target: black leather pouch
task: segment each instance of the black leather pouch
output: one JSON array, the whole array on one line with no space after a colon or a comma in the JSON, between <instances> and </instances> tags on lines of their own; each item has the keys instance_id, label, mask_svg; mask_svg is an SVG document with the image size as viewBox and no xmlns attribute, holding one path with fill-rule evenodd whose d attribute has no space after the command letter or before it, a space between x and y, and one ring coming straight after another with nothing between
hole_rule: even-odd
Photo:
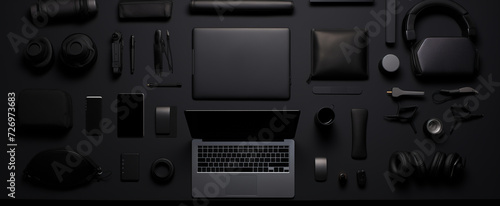
<instances>
[{"instance_id":1,"label":"black leather pouch","mask_svg":"<svg viewBox=\"0 0 500 206\"><path fill-rule=\"evenodd\" d=\"M63 133L69 131L73 126L73 109L71 96L67 92L60 90L28 89L30 90L24 90L20 93L18 101L18 119L19 127L22 132L38 134L43 133L48 133L52 134L57 133Z\"/></svg>"},{"instance_id":2,"label":"black leather pouch","mask_svg":"<svg viewBox=\"0 0 500 206\"><path fill-rule=\"evenodd\" d=\"M30 161L24 170L24 178L29 182L36 185L53 189L70 189L90 183L93 179L99 179L102 173L101 169L93 160L86 156L83 156L74 151L62 148L60 149L52 149L43 151L36 154Z\"/></svg>"},{"instance_id":3,"label":"black leather pouch","mask_svg":"<svg viewBox=\"0 0 500 206\"><path fill-rule=\"evenodd\" d=\"M366 31L356 30L312 30L312 70L308 82L315 80L363 80L368 79L367 62L368 53L367 50L368 47L367 43L368 37Z\"/></svg>"},{"instance_id":4,"label":"black leather pouch","mask_svg":"<svg viewBox=\"0 0 500 206\"><path fill-rule=\"evenodd\" d=\"M169 19L172 14L172 10L173 2L170 0L121 0L119 4L119 15L120 19Z\"/></svg>"}]
</instances>

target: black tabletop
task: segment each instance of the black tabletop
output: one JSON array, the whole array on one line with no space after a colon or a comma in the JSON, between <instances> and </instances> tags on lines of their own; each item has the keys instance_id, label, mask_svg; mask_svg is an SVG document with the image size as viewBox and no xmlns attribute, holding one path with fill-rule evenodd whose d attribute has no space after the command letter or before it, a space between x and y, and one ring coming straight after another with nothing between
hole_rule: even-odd
<instances>
[{"instance_id":1,"label":"black tabletop","mask_svg":"<svg viewBox=\"0 0 500 206\"><path fill-rule=\"evenodd\" d=\"M468 10L477 30L475 45L480 55L480 73L475 77L459 80L449 77L430 80L416 78L411 69L409 48L404 41L402 27L405 13L419 1L399 0L396 28L396 43L388 46L385 41L385 1L377 0L372 3L311 4L305 0L295 0L294 13L260 14L234 14L229 11L218 14L194 14L189 12L189 1L174 1L171 19L165 20L120 21L118 14L118 0L98 1L97 17L82 23L68 22L36 27L32 25L28 8L37 1L7 1L1 8L3 39L0 43L2 50L2 93L9 104L9 92L17 94L26 89L61 89L71 95L73 107L73 128L65 135L17 135L15 141L3 140L3 147L1 176L4 181L2 199L12 199L9 194L14 195L16 199L35 200L102 200L191 201L191 137L183 111L202 109L262 110L283 109L300 110L301 114L295 138L295 197L285 201L371 200L498 199L500 178L498 124L500 120L499 102L500 76L498 56L500 29L495 17L500 2L492 0L485 1L455 0ZM289 100L246 101L242 100L193 100L191 83L192 67L192 30L199 27L251 27L289 28L291 41L291 96ZM369 36L368 49L368 80L307 81L311 71L311 33L312 29L366 30ZM86 154L111 175L105 180L71 190L51 190L35 186L23 180L22 172L32 157L41 150L66 147ZM68 74L57 59L52 68L42 74L31 72L23 62L23 50L29 40L38 37L46 37L52 42L56 56L60 51L60 46L65 38L73 33L85 33L94 40L98 53L97 62L87 72L77 75ZM394 151L416 151L423 155L426 165L430 163L435 152L458 153L467 160L464 176L459 182L451 183L439 180L406 178L396 179L389 174L389 160ZM117 119L116 101L118 93L144 93L144 138L118 138L116 129ZM440 118L448 132L455 122L450 107L468 105L472 113L485 115L481 119L460 122L444 142L436 143L426 137L422 129L425 121L431 118ZM419 18L416 25L418 39L433 36L461 36L461 28L453 18L434 12ZM170 32L170 38L174 73L167 77L158 77L154 72L154 34L157 29ZM360 160L351 158L352 140L351 109L367 109L368 115L366 141L368 158ZM85 135L85 102L88 95L102 96L102 117L110 122L101 139ZM176 123L176 135L167 137L155 134L155 107L173 107L177 108ZM140 153L139 182L126 182L120 181L120 158L122 153ZM150 178L150 165L160 157L168 158L175 166L175 174L169 184L157 184ZM113 76L111 65L112 33L120 31L124 38L124 70L120 77ZM455 89L472 86L479 94L458 98L442 104L433 103L431 93L443 89ZM320 131L315 125L314 116L319 108L334 105L336 119L330 131ZM384 116L397 114L398 107L418 106L414 121L416 134L409 124L386 120ZM358 95L318 95L312 93L315 86L330 86L338 88L355 88L363 92ZM388 54L394 54L400 59L400 68L396 74L389 75L379 70L379 62ZM314 157L326 157L328 161L328 176L325 182L314 181ZM394 87L426 93L424 97L395 99L386 94ZM134 34L136 42L135 74L129 74L129 36ZM159 81L183 84L180 88L149 88L146 83ZM366 172L366 187L360 188L355 181L358 169ZM336 178L343 171L349 176L346 185L342 188ZM2 120L7 129L11 121L6 114ZM203 199L198 204L211 202ZM16 153L8 153L12 148Z\"/></svg>"}]
</instances>

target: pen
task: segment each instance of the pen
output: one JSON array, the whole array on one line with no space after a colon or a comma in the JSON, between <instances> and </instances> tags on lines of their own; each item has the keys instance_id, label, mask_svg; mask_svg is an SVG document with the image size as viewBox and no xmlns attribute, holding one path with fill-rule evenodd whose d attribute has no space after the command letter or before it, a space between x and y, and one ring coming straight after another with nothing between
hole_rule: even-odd
<instances>
[{"instance_id":1,"label":"pen","mask_svg":"<svg viewBox=\"0 0 500 206\"><path fill-rule=\"evenodd\" d=\"M136 36L132 35L130 37L130 70L131 74L134 74L135 68L135 37Z\"/></svg>"}]
</instances>

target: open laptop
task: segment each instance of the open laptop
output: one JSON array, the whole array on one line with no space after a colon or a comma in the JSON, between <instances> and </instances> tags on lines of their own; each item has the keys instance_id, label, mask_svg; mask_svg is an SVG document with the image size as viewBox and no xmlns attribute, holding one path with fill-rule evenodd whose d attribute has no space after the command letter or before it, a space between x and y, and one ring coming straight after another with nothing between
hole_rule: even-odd
<instances>
[{"instance_id":1,"label":"open laptop","mask_svg":"<svg viewBox=\"0 0 500 206\"><path fill-rule=\"evenodd\" d=\"M193 28L193 73L192 79L193 99L200 100L288 100L290 96L290 32L288 28Z\"/></svg>"},{"instance_id":2,"label":"open laptop","mask_svg":"<svg viewBox=\"0 0 500 206\"><path fill-rule=\"evenodd\" d=\"M192 198L293 198L295 194L295 160L294 155L295 151L294 140L300 114L300 110L186 110L185 115L192 138Z\"/></svg>"}]
</instances>

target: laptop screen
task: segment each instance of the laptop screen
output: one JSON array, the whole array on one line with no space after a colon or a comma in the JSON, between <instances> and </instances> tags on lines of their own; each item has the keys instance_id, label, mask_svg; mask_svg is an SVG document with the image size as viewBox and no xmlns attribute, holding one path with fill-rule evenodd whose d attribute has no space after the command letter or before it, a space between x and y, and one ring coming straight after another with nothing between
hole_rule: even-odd
<instances>
[{"instance_id":1,"label":"laptop screen","mask_svg":"<svg viewBox=\"0 0 500 206\"><path fill-rule=\"evenodd\" d=\"M185 115L192 138L208 140L227 140L250 141L268 141L288 139L294 138L299 120L300 110L186 110Z\"/></svg>"}]
</instances>

